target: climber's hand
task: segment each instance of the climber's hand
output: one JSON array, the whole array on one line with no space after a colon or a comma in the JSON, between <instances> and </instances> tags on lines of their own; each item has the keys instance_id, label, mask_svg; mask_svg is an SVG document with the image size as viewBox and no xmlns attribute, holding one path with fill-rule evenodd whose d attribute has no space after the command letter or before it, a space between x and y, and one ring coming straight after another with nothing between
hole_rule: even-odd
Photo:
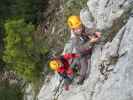
<instances>
[{"instance_id":1,"label":"climber's hand","mask_svg":"<svg viewBox=\"0 0 133 100\"><path fill-rule=\"evenodd\" d=\"M99 38L101 38L101 34L103 33L100 32L96 32L95 35Z\"/></svg>"},{"instance_id":2,"label":"climber's hand","mask_svg":"<svg viewBox=\"0 0 133 100\"><path fill-rule=\"evenodd\" d=\"M94 43L98 41L98 38L94 36L88 36L90 39L90 43Z\"/></svg>"}]
</instances>

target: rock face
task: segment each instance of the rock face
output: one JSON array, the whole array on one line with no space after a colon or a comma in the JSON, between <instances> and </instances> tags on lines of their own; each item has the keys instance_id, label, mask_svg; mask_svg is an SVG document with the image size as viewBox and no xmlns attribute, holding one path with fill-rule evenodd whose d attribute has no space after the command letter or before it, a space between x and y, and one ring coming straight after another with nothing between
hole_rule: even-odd
<instances>
[{"instance_id":1,"label":"rock face","mask_svg":"<svg viewBox=\"0 0 133 100\"><path fill-rule=\"evenodd\" d=\"M119 18L123 17L123 15L131 9L133 4L133 0L89 0L87 4L88 4L89 9L92 13L92 14L95 19L97 23L97 29L103 30L101 29L107 29L111 27L114 23L114 21L118 20Z\"/></svg>"},{"instance_id":2,"label":"rock face","mask_svg":"<svg viewBox=\"0 0 133 100\"><path fill-rule=\"evenodd\" d=\"M42 87L38 96L38 100L52 100L53 96L57 86L58 86L59 82L59 77L60 76L56 75L54 76L53 76L49 83L43 85L43 87Z\"/></svg>"},{"instance_id":3,"label":"rock face","mask_svg":"<svg viewBox=\"0 0 133 100\"><path fill-rule=\"evenodd\" d=\"M103 47L103 52L102 50L100 61L103 61L99 63L100 68L99 66L100 75L98 77L98 72L97 75L97 80L96 84L92 90L94 91L92 98L86 99L89 100L110 100L132 100L133 98L133 90L132 83L133 85L132 77L131 77L133 73L132 68L133 62L132 57L133 57L131 52L133 48L133 43L132 45L133 39L131 39L131 38L133 30L133 25L132 27L133 22L133 18L130 18L128 22L120 31L111 43ZM93 70L92 76L94 73L96 74ZM89 81L91 80L87 80L89 85ZM90 76L90 79L94 77L92 77ZM102 74L102 77L100 77L101 76ZM93 58L92 60L94 60ZM96 62L95 64L97 64ZM92 84L94 84L93 82Z\"/></svg>"},{"instance_id":4,"label":"rock face","mask_svg":"<svg viewBox=\"0 0 133 100\"><path fill-rule=\"evenodd\" d=\"M111 42L107 42L106 44L97 44L94 49L93 52L91 59L91 68L87 71L91 73L88 76L88 78L82 86L75 85L73 84L70 89L70 91L64 91L59 95L58 100L133 100L133 76L132 78L133 72L133 52L132 54L133 48L133 17L128 17L127 22L119 31ZM91 12L97 23L96 24L98 29L102 30L103 29L111 28L115 20L119 19L126 12L129 16L129 12L132 8L133 4L133 0L89 0L88 5ZM45 100L52 100L52 98L48 97L46 93L51 94L55 91L50 90L51 85L47 85L47 89L41 90L38 97L44 98L42 99ZM65 49L65 50L69 51L69 48L71 44L68 43ZM43 100L41 99L39 98L39 100ZM58 82L58 80L55 81Z\"/></svg>"}]
</instances>

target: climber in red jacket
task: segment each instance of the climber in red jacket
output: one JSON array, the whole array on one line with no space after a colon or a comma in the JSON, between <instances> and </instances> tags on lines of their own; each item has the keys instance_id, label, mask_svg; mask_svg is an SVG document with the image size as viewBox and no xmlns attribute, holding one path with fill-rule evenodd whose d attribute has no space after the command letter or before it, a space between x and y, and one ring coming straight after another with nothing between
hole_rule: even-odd
<instances>
[{"instance_id":1,"label":"climber in red jacket","mask_svg":"<svg viewBox=\"0 0 133 100\"><path fill-rule=\"evenodd\" d=\"M74 74L73 70L70 66L69 61L71 59L78 58L81 56L78 54L73 54L75 53L69 54L70 53L66 54L65 54L61 56L52 58L50 62L49 63L50 68L59 74L64 80L65 90L69 90L69 85L71 82Z\"/></svg>"}]
</instances>

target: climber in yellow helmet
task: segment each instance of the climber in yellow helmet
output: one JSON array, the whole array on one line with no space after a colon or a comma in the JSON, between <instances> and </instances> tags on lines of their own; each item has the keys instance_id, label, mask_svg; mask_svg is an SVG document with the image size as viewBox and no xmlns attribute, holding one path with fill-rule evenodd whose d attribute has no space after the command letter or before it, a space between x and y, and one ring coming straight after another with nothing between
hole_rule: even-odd
<instances>
[{"instance_id":1,"label":"climber in yellow helmet","mask_svg":"<svg viewBox=\"0 0 133 100\"><path fill-rule=\"evenodd\" d=\"M89 23L91 24L91 28L89 29L85 29L85 28L81 21L80 16L73 15L69 17L67 22L69 27L71 30L71 32L72 30L75 35L80 35L78 36L83 35L88 35L89 37L87 38L91 38L91 42L94 42L98 40L101 34L100 32L99 32L94 33L97 34L95 35L99 37L91 37L92 35L90 34L95 34L93 33L91 32L95 32L95 27L95 23ZM87 31L90 33L85 32Z\"/></svg>"},{"instance_id":2,"label":"climber in yellow helmet","mask_svg":"<svg viewBox=\"0 0 133 100\"><path fill-rule=\"evenodd\" d=\"M49 62L50 68L56 72L58 69L60 65L61 67L61 63L60 60L55 59Z\"/></svg>"},{"instance_id":3,"label":"climber in yellow helmet","mask_svg":"<svg viewBox=\"0 0 133 100\"><path fill-rule=\"evenodd\" d=\"M71 53L67 53L61 56L55 57L54 57L50 60L49 64L50 68L59 74L64 80L65 84L64 83L65 90L68 90L69 88L69 83L72 81L73 73L74 75L73 70L70 66L69 61L71 59L78 58L81 56L78 54Z\"/></svg>"},{"instance_id":4,"label":"climber in yellow helmet","mask_svg":"<svg viewBox=\"0 0 133 100\"><path fill-rule=\"evenodd\" d=\"M96 32L96 24L93 19L90 13L89 13L87 17L89 17L88 19L83 16L85 11L83 11L83 13L81 9L82 14L83 15L77 16L78 15L73 15L69 17L67 22L71 32L72 48L75 48L77 53L79 53L81 56L79 60L75 61L76 63L80 63L80 75L77 83L79 84L83 84L84 80L85 80L88 68L90 68L90 59L92 51L92 48L96 42L98 42L101 36L101 33L100 32Z\"/></svg>"}]
</instances>

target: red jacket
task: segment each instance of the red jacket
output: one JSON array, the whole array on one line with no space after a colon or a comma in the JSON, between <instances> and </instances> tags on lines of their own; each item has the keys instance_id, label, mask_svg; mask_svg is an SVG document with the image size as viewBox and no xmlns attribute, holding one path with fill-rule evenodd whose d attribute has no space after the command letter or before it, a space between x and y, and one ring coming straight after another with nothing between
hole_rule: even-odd
<instances>
[{"instance_id":1,"label":"red jacket","mask_svg":"<svg viewBox=\"0 0 133 100\"><path fill-rule=\"evenodd\" d=\"M64 74L65 72L66 75L71 77L72 75L73 77L73 69L70 67L69 60L74 58L78 58L79 56L79 54L71 54L67 53L69 54L64 54L64 55L60 57L61 63L62 61L62 66L59 67L57 71L59 73Z\"/></svg>"}]
</instances>

